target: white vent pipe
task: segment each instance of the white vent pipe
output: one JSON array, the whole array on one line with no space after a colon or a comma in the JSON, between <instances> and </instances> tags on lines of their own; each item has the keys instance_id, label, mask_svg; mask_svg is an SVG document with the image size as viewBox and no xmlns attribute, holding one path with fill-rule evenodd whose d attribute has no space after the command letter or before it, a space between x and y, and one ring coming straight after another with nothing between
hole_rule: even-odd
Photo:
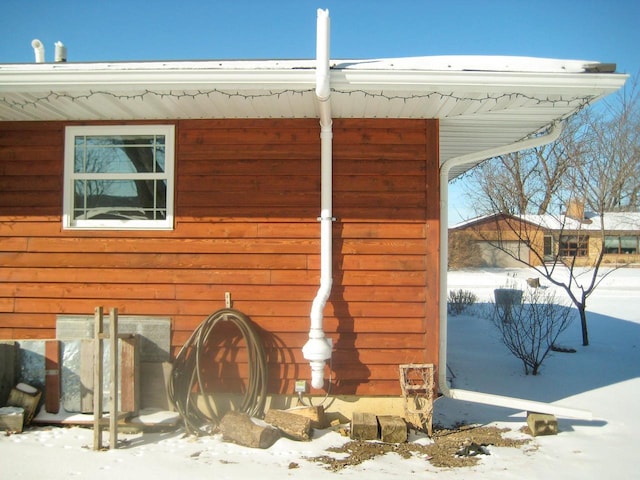
<instances>
[{"instance_id":1,"label":"white vent pipe","mask_svg":"<svg viewBox=\"0 0 640 480\"><path fill-rule=\"evenodd\" d=\"M58 63L67 61L67 50L63 43L59 41L55 43L55 62L59 62Z\"/></svg>"},{"instance_id":2,"label":"white vent pipe","mask_svg":"<svg viewBox=\"0 0 640 480\"><path fill-rule=\"evenodd\" d=\"M323 388L325 361L331 358L332 350L332 345L330 340L326 338L323 329L323 312L331 292L332 284L332 224L334 220L332 214L332 124L330 98L329 41L330 22L328 10L318 9L317 15L316 88L316 93L319 109L321 132L321 211L319 219L320 223L321 272L320 285L311 307L309 339L302 350L305 359L310 362L311 372L311 384L313 388L318 389Z\"/></svg>"},{"instance_id":3,"label":"white vent pipe","mask_svg":"<svg viewBox=\"0 0 640 480\"><path fill-rule=\"evenodd\" d=\"M592 412L558 405L473 391L449 388L446 375L447 369L447 308L448 234L448 176L452 167L491 158L508 153L536 147L553 142L559 137L562 130L561 125L554 125L549 132L544 135L524 140L505 146L449 159L440 168L440 278L440 311L438 383L440 392L447 397L477 403L574 418L588 420L592 419Z\"/></svg>"},{"instance_id":4,"label":"white vent pipe","mask_svg":"<svg viewBox=\"0 0 640 480\"><path fill-rule=\"evenodd\" d=\"M35 62L38 63L44 63L45 61L45 51L44 46L40 40L36 39L32 40L31 45L34 50L35 58Z\"/></svg>"}]
</instances>

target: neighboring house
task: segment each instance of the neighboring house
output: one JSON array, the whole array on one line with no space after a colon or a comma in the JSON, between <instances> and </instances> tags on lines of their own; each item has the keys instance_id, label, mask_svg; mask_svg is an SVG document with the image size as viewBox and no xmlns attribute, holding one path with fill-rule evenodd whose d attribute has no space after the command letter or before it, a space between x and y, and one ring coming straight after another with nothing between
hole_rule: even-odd
<instances>
[{"instance_id":1,"label":"neighboring house","mask_svg":"<svg viewBox=\"0 0 640 480\"><path fill-rule=\"evenodd\" d=\"M476 218L460 223L449 228L449 238L450 244L449 253L452 262L456 268L473 267L521 267L526 262L536 266L540 264L534 252L543 250L544 244L544 231L536 224L515 216L504 214L495 214ZM463 259L460 251L464 252Z\"/></svg>"},{"instance_id":2,"label":"neighboring house","mask_svg":"<svg viewBox=\"0 0 640 480\"><path fill-rule=\"evenodd\" d=\"M440 374L440 390L447 393L446 374L446 296L447 181L493 156L552 141L559 132L553 126L586 105L620 88L628 77L614 73L615 67L594 62L498 57L436 57L328 61L328 52L314 61L301 60L5 64L0 66L0 339L54 338L59 316L91 315L95 306L118 307L120 315L171 318L171 349L173 356L203 319L225 305L225 294L259 326L267 347L270 394L293 395L295 380L310 378L309 364L316 352L302 352L310 337L333 352L321 366L321 383L311 393L363 397L400 396L399 363L433 363Z\"/></svg>"},{"instance_id":3,"label":"neighboring house","mask_svg":"<svg viewBox=\"0 0 640 480\"><path fill-rule=\"evenodd\" d=\"M640 212L606 212L601 216L586 212L578 217L563 215L526 215L518 216L502 214L489 215L463 222L450 228L450 238L465 234L465 240L472 243L481 259L473 264L491 267L504 267L523 266L522 261L535 266L557 258L565 263L571 262L575 255L577 266L593 265L604 247L603 265L623 265L638 264L640 260Z\"/></svg>"}]
</instances>

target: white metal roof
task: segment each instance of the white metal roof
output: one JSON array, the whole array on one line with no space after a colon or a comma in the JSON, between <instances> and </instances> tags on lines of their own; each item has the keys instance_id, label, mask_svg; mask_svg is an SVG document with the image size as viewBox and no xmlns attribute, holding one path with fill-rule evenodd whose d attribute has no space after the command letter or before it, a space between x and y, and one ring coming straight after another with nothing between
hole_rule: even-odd
<instances>
[{"instance_id":1,"label":"white metal roof","mask_svg":"<svg viewBox=\"0 0 640 480\"><path fill-rule=\"evenodd\" d=\"M640 232L640 212L605 212L602 216L591 213L585 215L586 219L580 220L566 216L554 216L549 214L541 215L523 215L522 218L530 222L541 226L549 230L582 231L599 231L636 232Z\"/></svg>"},{"instance_id":2,"label":"white metal roof","mask_svg":"<svg viewBox=\"0 0 640 480\"><path fill-rule=\"evenodd\" d=\"M362 60L335 60L331 62L331 105L334 118L407 118L440 120L440 161L508 145L543 130L592 102L619 89L628 76L614 73L611 65L590 61L543 59L526 57L437 56ZM0 121L59 120L109 120L211 118L317 118L318 112L315 97L315 60L224 61L206 61L87 63L0 64ZM450 171L451 179L477 163L477 159Z\"/></svg>"}]
</instances>

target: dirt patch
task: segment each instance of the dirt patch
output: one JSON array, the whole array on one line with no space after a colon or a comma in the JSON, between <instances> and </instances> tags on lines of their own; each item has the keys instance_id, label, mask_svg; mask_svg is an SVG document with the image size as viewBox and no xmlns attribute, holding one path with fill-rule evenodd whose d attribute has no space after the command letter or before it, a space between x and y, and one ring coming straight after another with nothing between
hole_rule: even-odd
<instances>
[{"instance_id":1,"label":"dirt patch","mask_svg":"<svg viewBox=\"0 0 640 480\"><path fill-rule=\"evenodd\" d=\"M451 429L435 428L432 438L433 443L422 445L410 442L398 444L392 444L364 441L351 441L340 447L328 448L327 452L347 454L338 458L329 455L307 458L307 460L325 464L327 469L333 471L338 471L346 467L357 465L381 455L393 452L404 458L410 458L414 456L425 458L434 466L443 468L466 467L472 466L477 464L482 455L490 454L490 447L512 447L517 448L529 442L529 439L509 439L502 436L510 429L499 429L495 427L468 426Z\"/></svg>"}]
</instances>

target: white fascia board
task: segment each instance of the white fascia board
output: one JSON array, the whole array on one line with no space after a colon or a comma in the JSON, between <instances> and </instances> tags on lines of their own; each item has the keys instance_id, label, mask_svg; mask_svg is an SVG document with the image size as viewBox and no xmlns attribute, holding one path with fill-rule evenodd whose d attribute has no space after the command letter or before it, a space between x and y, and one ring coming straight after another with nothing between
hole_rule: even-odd
<instances>
[{"instance_id":1,"label":"white fascia board","mask_svg":"<svg viewBox=\"0 0 640 480\"><path fill-rule=\"evenodd\" d=\"M225 62L169 62L98 64L44 64L0 65L0 91L30 91L65 88L116 88L122 86L144 86L148 88L191 88L206 87L228 88L240 86L257 90L278 88L287 89L307 89L315 86L315 70L312 63L299 61L229 61ZM330 70L332 88L339 90L431 91L455 93L459 91L467 93L476 91L479 96L489 93L563 93L600 95L612 92L620 88L629 76L621 74L486 71L463 71L401 70L396 66L390 66L386 69L365 69L366 61L361 61L356 67L335 67Z\"/></svg>"},{"instance_id":2,"label":"white fascia board","mask_svg":"<svg viewBox=\"0 0 640 480\"><path fill-rule=\"evenodd\" d=\"M315 71L307 69L285 70L260 69L256 70L217 70L133 69L121 69L119 70L88 70L0 71L0 91L23 92L49 90L63 90L68 91L91 88L96 89L106 89L136 87L143 87L147 89L186 89L209 88L228 88L248 90L293 89L305 90L315 87Z\"/></svg>"}]
</instances>

